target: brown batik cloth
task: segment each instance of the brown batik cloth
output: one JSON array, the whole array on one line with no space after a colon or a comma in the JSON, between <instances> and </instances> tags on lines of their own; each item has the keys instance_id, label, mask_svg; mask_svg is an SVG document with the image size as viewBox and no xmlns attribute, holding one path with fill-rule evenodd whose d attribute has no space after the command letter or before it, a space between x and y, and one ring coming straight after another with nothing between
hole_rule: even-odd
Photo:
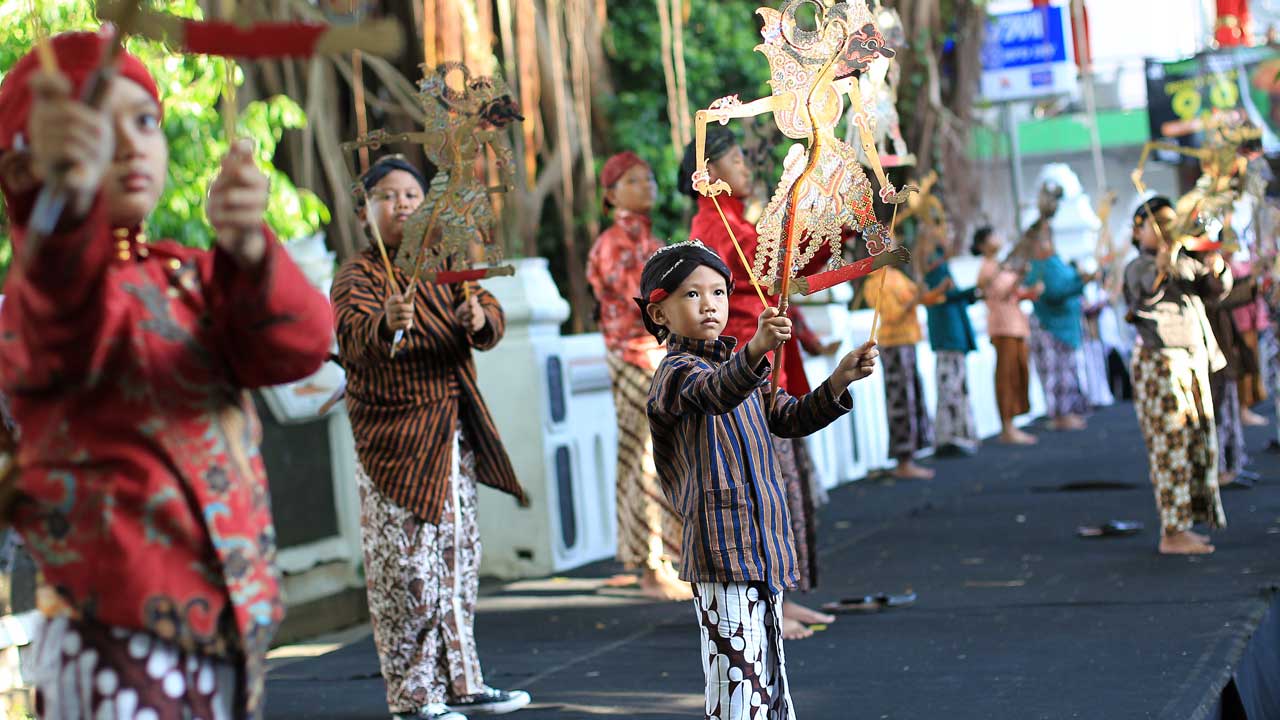
<instances>
[{"instance_id":1,"label":"brown batik cloth","mask_svg":"<svg viewBox=\"0 0 1280 720\"><path fill-rule=\"evenodd\" d=\"M210 720L243 720L260 716L247 714L244 664L183 651L149 633L107 626L91 621L57 617L47 620L35 638L32 683L36 691L36 715L44 720L180 720L195 718Z\"/></svg>"},{"instance_id":2,"label":"brown batik cloth","mask_svg":"<svg viewBox=\"0 0 1280 720\"><path fill-rule=\"evenodd\" d=\"M1207 361L1183 350L1174 349L1158 350L1140 347L1135 349L1131 366L1135 407L1147 444L1151 477L1164 535L1169 536L1188 530L1196 523L1203 522L1214 528L1226 527L1226 522L1218 487L1218 453L1213 404L1210 395Z\"/></svg>"},{"instance_id":3,"label":"brown batik cloth","mask_svg":"<svg viewBox=\"0 0 1280 720\"><path fill-rule=\"evenodd\" d=\"M440 524L426 523L386 497L373 486L362 467L356 473L361 503L365 570L371 623L387 691L387 703L392 713L413 713L428 704L449 702L485 690L473 632L478 591L481 548L476 515L477 504L474 457L461 431L456 432L453 447L453 470Z\"/></svg>"},{"instance_id":4,"label":"brown batik cloth","mask_svg":"<svg viewBox=\"0 0 1280 720\"><path fill-rule=\"evenodd\" d=\"M643 568L654 570L668 569L679 563L682 527L680 517L675 513L664 494L655 468L647 409L648 393L653 380L653 372L631 364L611 353L607 357L612 384L618 432L616 485L617 533L617 557L628 569Z\"/></svg>"},{"instance_id":5,"label":"brown batik cloth","mask_svg":"<svg viewBox=\"0 0 1280 720\"><path fill-rule=\"evenodd\" d=\"M892 458L910 457L920 450L933 446L933 426L926 407L921 380L918 372L916 346L911 345L880 347L880 360L885 373L884 383L889 430L889 453Z\"/></svg>"},{"instance_id":6,"label":"brown batik cloth","mask_svg":"<svg viewBox=\"0 0 1280 720\"><path fill-rule=\"evenodd\" d=\"M783 598L781 594L772 595L764 583L694 582L693 587L695 611L700 627L702 654L701 658L705 679L705 720L796 720L789 692L781 630Z\"/></svg>"},{"instance_id":7,"label":"brown batik cloth","mask_svg":"<svg viewBox=\"0 0 1280 720\"><path fill-rule=\"evenodd\" d=\"M797 589L806 592L816 588L818 581L816 533L817 529L817 507L812 494L815 471L804 439L772 437L773 447L780 471L786 485L786 498L790 520L799 578Z\"/></svg>"},{"instance_id":8,"label":"brown batik cloth","mask_svg":"<svg viewBox=\"0 0 1280 720\"><path fill-rule=\"evenodd\" d=\"M997 336L991 338L996 354L995 386L998 406L1002 418L1012 418L1030 412L1029 397L1029 351L1025 337Z\"/></svg>"}]
</instances>

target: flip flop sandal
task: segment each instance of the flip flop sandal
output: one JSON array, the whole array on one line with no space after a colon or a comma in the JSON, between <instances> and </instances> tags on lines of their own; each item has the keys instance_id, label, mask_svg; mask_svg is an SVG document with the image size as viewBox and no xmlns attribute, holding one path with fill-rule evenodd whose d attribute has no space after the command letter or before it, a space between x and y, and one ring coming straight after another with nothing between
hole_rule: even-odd
<instances>
[{"instance_id":1,"label":"flip flop sandal","mask_svg":"<svg viewBox=\"0 0 1280 720\"><path fill-rule=\"evenodd\" d=\"M891 595L883 593L861 597L847 598L822 605L824 611L834 614L864 614L877 613L889 608L909 607L917 601L917 596L913 591L899 595Z\"/></svg>"},{"instance_id":2,"label":"flip flop sandal","mask_svg":"<svg viewBox=\"0 0 1280 720\"><path fill-rule=\"evenodd\" d=\"M1112 521L1099 526L1081 526L1077 528L1077 536L1083 538L1118 537L1126 537L1136 535L1144 529L1143 523L1130 521Z\"/></svg>"}]
</instances>

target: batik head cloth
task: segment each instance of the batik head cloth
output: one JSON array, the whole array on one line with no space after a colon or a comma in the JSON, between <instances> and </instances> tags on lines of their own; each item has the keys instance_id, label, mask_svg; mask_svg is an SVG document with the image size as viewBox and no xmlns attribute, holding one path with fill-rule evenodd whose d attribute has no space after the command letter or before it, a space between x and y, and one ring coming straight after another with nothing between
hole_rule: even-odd
<instances>
[{"instance_id":1,"label":"batik head cloth","mask_svg":"<svg viewBox=\"0 0 1280 720\"><path fill-rule=\"evenodd\" d=\"M653 322L647 312L649 304L662 302L683 283L698 266L707 266L725 278L728 291L733 292L733 282L730 270L718 254L696 239L667 246L654 253L645 264L641 275L640 288L641 296L636 298L646 329L660 341L664 341L669 333L666 328Z\"/></svg>"}]
</instances>

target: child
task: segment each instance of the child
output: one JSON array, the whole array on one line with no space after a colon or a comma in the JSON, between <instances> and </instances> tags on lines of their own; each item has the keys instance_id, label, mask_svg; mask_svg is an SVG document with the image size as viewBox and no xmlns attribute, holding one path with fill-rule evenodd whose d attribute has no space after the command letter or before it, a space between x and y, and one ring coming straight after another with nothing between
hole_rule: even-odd
<instances>
[{"instance_id":1,"label":"child","mask_svg":"<svg viewBox=\"0 0 1280 720\"><path fill-rule=\"evenodd\" d=\"M12 521L59 600L36 642L36 700L43 718L135 717L199 717L252 718L261 714L266 650L283 613L267 482L258 448L261 430L247 389L299 380L324 363L332 340L330 310L263 224L269 186L244 142L232 147L208 193L205 213L218 234L213 252L148 240L141 230L163 191L169 160L156 84L138 58L122 53L100 110L74 100L103 54L103 36L71 32L50 40L61 74L39 72L34 52L21 59L0 85L0 181L13 229L16 261L0 315L0 384L22 433ZM54 168L62 168L69 197L57 229L36 248L26 230L37 192Z\"/></svg>"},{"instance_id":2,"label":"child","mask_svg":"<svg viewBox=\"0 0 1280 720\"><path fill-rule=\"evenodd\" d=\"M611 378L618 429L616 488L617 557L628 570L642 569L640 588L644 595L661 600L687 600L692 596L688 584L678 579L680 520L663 496L654 463L645 407L655 368L665 352L645 328L643 319L632 299L638 294L644 262L663 245L653 234L649 214L658 191L650 165L630 151L615 154L603 165L600 178L606 210L612 210L613 224L600 235L590 252L586 273L600 305L599 323L608 349L607 360Z\"/></svg>"},{"instance_id":3,"label":"child","mask_svg":"<svg viewBox=\"0 0 1280 720\"><path fill-rule=\"evenodd\" d=\"M759 238L755 225L746 219L746 203L754 191L754 172L733 132L727 127L712 125L707 128L705 149L708 173L712 182L722 180L730 186L730 193L714 199L702 195L693 186L692 177L696 169L696 146L692 141L686 145L678 179L678 187L696 203L697 211L691 221L690 237L699 238L712 252L729 260L734 285L749 287L751 273L738 258L734 238L746 258L753 258L757 253ZM798 590L806 593L816 588L818 582L817 513L813 464L803 439L776 437L772 439L776 459L787 487L787 499L799 570ZM740 293L730 297L723 333L738 340L737 351L743 351L755 332L760 303L755 293ZM813 632L808 625L833 623L836 618L789 599L784 603L784 636L791 641L811 637ZM807 383L803 375L803 363L797 343L787 343L781 349L780 385L786 389ZM816 254L801 274L817 271L830 257L825 248ZM769 304L777 306L779 297L764 290Z\"/></svg>"},{"instance_id":4,"label":"child","mask_svg":"<svg viewBox=\"0 0 1280 720\"><path fill-rule=\"evenodd\" d=\"M640 304L648 330L668 345L668 353L657 370L647 405L655 455L664 490L683 518L682 579L692 583L700 626L706 679L706 718L725 720L766 717L770 720L794 719L788 688L781 637L782 592L798 583L798 572L783 481L769 436L800 437L823 428L852 409L847 385L872 373L877 352L870 342L843 358L833 375L814 392L798 400L780 389L772 396L767 395L771 367L765 356L791 337L791 322L771 307L759 315L756 331L745 351L732 353L737 339L721 336L727 317L733 278L721 258L696 240L667 247L648 260L642 275ZM752 704L757 696L768 715L753 714Z\"/></svg>"},{"instance_id":5,"label":"child","mask_svg":"<svg viewBox=\"0 0 1280 720\"><path fill-rule=\"evenodd\" d=\"M1208 538L1191 530L1195 523L1207 523L1210 528L1225 527L1226 520L1219 493L1217 443L1209 375L1225 367L1227 361L1208 326L1204 301L1217 299L1230 290L1230 275L1219 255L1203 263L1182 252L1175 261L1163 238L1171 239L1177 216L1168 198L1157 196L1140 205L1134 215L1134 242L1141 254L1127 265L1124 275L1124 293L1129 309L1128 316L1139 332L1131 363L1135 408L1147 444L1151 480L1163 531L1158 548L1162 554L1208 554L1215 551ZM1157 289L1157 277L1163 277Z\"/></svg>"},{"instance_id":6,"label":"child","mask_svg":"<svg viewBox=\"0 0 1280 720\"><path fill-rule=\"evenodd\" d=\"M1023 282L1026 287L1043 286L1043 290L1034 301L1034 315L1037 322L1032 328L1031 349L1044 393L1051 430L1076 431L1085 429L1088 404L1080 383L1076 353L1082 342L1082 296L1087 285L1096 275L1080 272L1057 256L1052 233L1046 220L1029 231L1035 238L1031 246L1032 258L1029 271Z\"/></svg>"},{"instance_id":7,"label":"child","mask_svg":"<svg viewBox=\"0 0 1280 720\"><path fill-rule=\"evenodd\" d=\"M410 290L410 277L395 267L398 293L393 292L379 250L373 244L342 267L331 289L341 361L348 374L347 404L360 465L357 469L368 602L390 711L398 717L437 720L463 720L463 713L499 714L516 710L530 703L528 692L496 690L485 685L474 637L475 609L479 585L480 543L477 515L477 484L489 485L528 504L479 390L472 351L492 349L503 337L506 322L498 300L481 288L422 282ZM399 156L382 157L359 179L370 202L359 211L367 226L376 223L389 254L400 249L406 220L422 204L437 169L429 166L427 176ZM405 331L397 353L390 355L395 333Z\"/></svg>"},{"instance_id":8,"label":"child","mask_svg":"<svg viewBox=\"0 0 1280 720\"><path fill-rule=\"evenodd\" d=\"M937 398L935 417L935 442L939 453L951 452L969 456L976 452L980 442L968 392L966 356L977 349L975 333L968 315L968 306L976 301L976 288L956 289L945 249L947 226L937 227L925 222L922 232L936 234L933 245L937 248L932 265L924 277L925 287L943 289L943 301L926 308L929 339L935 353Z\"/></svg>"},{"instance_id":9,"label":"child","mask_svg":"<svg viewBox=\"0 0 1280 720\"><path fill-rule=\"evenodd\" d=\"M1029 320L1019 305L1022 300L1037 298L1042 288L1021 289L1022 274L1008 264L1001 264L997 258L1004 244L1000 235L991 227L985 226L975 231L971 252L984 258L977 279L987 307L987 332L996 353L995 388L1002 426L1001 442L1018 445L1030 445L1038 442L1036 437L1019 429L1015 423L1016 417L1030 412L1029 397L1029 355L1027 340L1030 333Z\"/></svg>"},{"instance_id":10,"label":"child","mask_svg":"<svg viewBox=\"0 0 1280 720\"><path fill-rule=\"evenodd\" d=\"M933 428L925 403L922 384L917 365L917 346L922 336L916 308L920 305L928 306L942 302L953 283L945 279L933 290L925 291L897 267L887 267L879 272L886 274L883 279L875 274L865 281L865 299L880 312L878 340L883 349L881 359L885 372L885 391L889 428L889 455L897 460L893 476L904 479L932 479L934 470L919 465L914 461L915 453L933 445Z\"/></svg>"}]
</instances>

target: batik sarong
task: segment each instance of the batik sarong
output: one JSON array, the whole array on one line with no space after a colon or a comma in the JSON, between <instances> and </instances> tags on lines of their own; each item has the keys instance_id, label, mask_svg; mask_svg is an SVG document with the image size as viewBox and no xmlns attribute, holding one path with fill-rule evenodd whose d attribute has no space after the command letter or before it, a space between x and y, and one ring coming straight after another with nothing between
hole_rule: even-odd
<instances>
[{"instance_id":1,"label":"batik sarong","mask_svg":"<svg viewBox=\"0 0 1280 720\"><path fill-rule=\"evenodd\" d=\"M617 557L628 569L643 568L657 571L678 564L682 531L680 518L671 507L661 487L654 464L652 442L646 408L653 372L628 363L611 353L607 358L612 384L618 432L616 477Z\"/></svg>"},{"instance_id":2,"label":"batik sarong","mask_svg":"<svg viewBox=\"0 0 1280 720\"><path fill-rule=\"evenodd\" d=\"M357 469L368 602L373 633L387 690L387 705L393 713L414 713L425 705L457 700L485 690L474 637L474 625L481 553L480 535L476 519L477 498L473 454L459 431L455 436L450 484L439 524L426 523L392 501L375 488L361 467Z\"/></svg>"},{"instance_id":3,"label":"batik sarong","mask_svg":"<svg viewBox=\"0 0 1280 720\"><path fill-rule=\"evenodd\" d=\"M812 488L814 470L804 438L781 438L773 435L772 439L775 455L783 478L786 484L786 497L799 575L797 589L806 592L816 588L818 580L816 531L817 527L817 506L813 499Z\"/></svg>"},{"instance_id":4,"label":"batik sarong","mask_svg":"<svg viewBox=\"0 0 1280 720\"><path fill-rule=\"evenodd\" d=\"M1219 461L1218 468L1220 474L1235 474L1244 468L1248 461L1241 417L1241 404L1238 392L1238 385L1235 379L1218 376L1211 378L1219 453L1218 457Z\"/></svg>"},{"instance_id":5,"label":"batik sarong","mask_svg":"<svg viewBox=\"0 0 1280 720\"><path fill-rule=\"evenodd\" d=\"M909 457L933 444L933 428L925 404L921 379L918 372L916 348L913 344L880 348L880 357L884 371L884 382L887 414L889 425L889 455L895 458Z\"/></svg>"},{"instance_id":6,"label":"batik sarong","mask_svg":"<svg viewBox=\"0 0 1280 720\"><path fill-rule=\"evenodd\" d=\"M1041 383L1046 404L1046 416L1055 418L1071 415L1084 415L1088 410L1088 403L1081 389L1075 350L1051 334L1033 323L1030 345L1031 352Z\"/></svg>"},{"instance_id":7,"label":"batik sarong","mask_svg":"<svg viewBox=\"0 0 1280 720\"><path fill-rule=\"evenodd\" d=\"M244 710L247 698L242 664L187 652L147 632L111 627L96 622L57 617L47 620L34 639L34 662L31 680L36 692L36 715L44 720L156 720L171 718L204 718L210 720L243 720L249 717Z\"/></svg>"},{"instance_id":8,"label":"batik sarong","mask_svg":"<svg viewBox=\"0 0 1280 720\"><path fill-rule=\"evenodd\" d=\"M1152 485L1164 535L1169 536L1188 530L1196 523L1206 523L1211 527L1225 527L1226 523L1218 486L1217 440L1207 361L1202 357L1178 349L1156 350L1135 347L1131 364L1135 408L1147 445Z\"/></svg>"},{"instance_id":9,"label":"batik sarong","mask_svg":"<svg viewBox=\"0 0 1280 720\"><path fill-rule=\"evenodd\" d=\"M935 426L935 441L939 447L951 444L975 445L979 440L976 430L976 423L970 402L967 384L966 354L962 352L936 351L937 407L934 420Z\"/></svg>"},{"instance_id":10,"label":"batik sarong","mask_svg":"<svg viewBox=\"0 0 1280 720\"><path fill-rule=\"evenodd\" d=\"M782 596L769 593L767 586L761 583L696 582L692 584L696 616L699 622L706 693L705 720L796 720L789 692L781 632L782 614Z\"/></svg>"}]
</instances>

